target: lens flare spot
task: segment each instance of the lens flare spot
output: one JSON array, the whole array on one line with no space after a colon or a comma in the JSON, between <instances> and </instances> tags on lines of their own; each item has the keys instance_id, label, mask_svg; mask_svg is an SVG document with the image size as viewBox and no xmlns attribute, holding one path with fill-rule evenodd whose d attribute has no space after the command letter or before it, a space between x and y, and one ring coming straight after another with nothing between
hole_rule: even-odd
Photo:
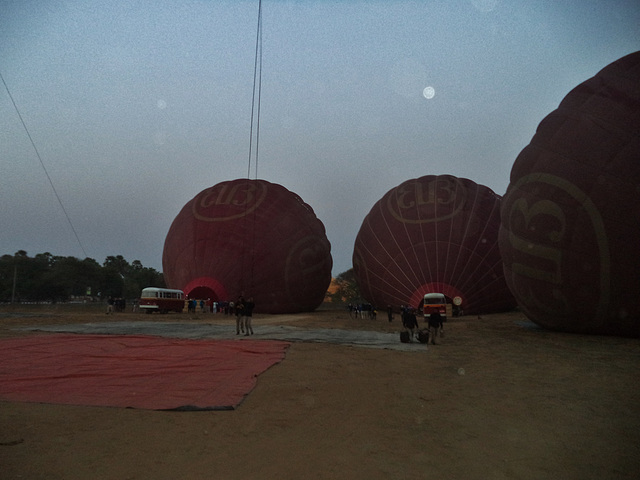
<instances>
[{"instance_id":1,"label":"lens flare spot","mask_svg":"<svg viewBox=\"0 0 640 480\"><path fill-rule=\"evenodd\" d=\"M424 88L423 93L424 98L428 99L432 99L435 95L435 89L431 86L426 86L428 87Z\"/></svg>"}]
</instances>

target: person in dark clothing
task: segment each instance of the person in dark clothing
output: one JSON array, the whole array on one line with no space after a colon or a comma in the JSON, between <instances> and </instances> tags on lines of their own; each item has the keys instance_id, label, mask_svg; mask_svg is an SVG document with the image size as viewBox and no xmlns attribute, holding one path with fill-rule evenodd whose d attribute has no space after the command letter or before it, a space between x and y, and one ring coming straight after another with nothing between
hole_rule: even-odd
<instances>
[{"instance_id":1,"label":"person in dark clothing","mask_svg":"<svg viewBox=\"0 0 640 480\"><path fill-rule=\"evenodd\" d=\"M252 314L255 304L251 296L244 304L244 323L246 331L245 336L249 335L253 335L254 333L252 326Z\"/></svg>"},{"instance_id":2,"label":"person in dark clothing","mask_svg":"<svg viewBox=\"0 0 640 480\"><path fill-rule=\"evenodd\" d=\"M403 325L410 334L410 338L413 338L415 333L418 329L418 324L415 312L413 309L407 309L403 314Z\"/></svg>"},{"instance_id":3,"label":"person in dark clothing","mask_svg":"<svg viewBox=\"0 0 640 480\"><path fill-rule=\"evenodd\" d=\"M240 296L235 303L236 327L236 335L240 334L241 330L244 334L245 329L244 322L244 315L245 301L243 296Z\"/></svg>"},{"instance_id":4,"label":"person in dark clothing","mask_svg":"<svg viewBox=\"0 0 640 480\"><path fill-rule=\"evenodd\" d=\"M387 309L388 319L389 322L392 322L393 318L393 309L391 305L388 305Z\"/></svg>"},{"instance_id":5,"label":"person in dark clothing","mask_svg":"<svg viewBox=\"0 0 640 480\"><path fill-rule=\"evenodd\" d=\"M442 317L439 312L434 312L430 314L428 322L429 326L429 339L431 344L436 344L436 338L438 333L442 334L443 325L443 321Z\"/></svg>"}]
</instances>

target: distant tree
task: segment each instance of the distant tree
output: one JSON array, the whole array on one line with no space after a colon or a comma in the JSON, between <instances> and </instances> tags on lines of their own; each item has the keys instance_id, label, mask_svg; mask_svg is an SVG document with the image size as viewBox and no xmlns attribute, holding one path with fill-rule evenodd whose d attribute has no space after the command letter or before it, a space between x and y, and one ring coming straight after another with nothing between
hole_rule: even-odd
<instances>
[{"instance_id":1,"label":"distant tree","mask_svg":"<svg viewBox=\"0 0 640 480\"><path fill-rule=\"evenodd\" d=\"M0 301L9 302L15 299L16 301L25 300L39 300L38 296L33 293L38 290L41 279L49 267L48 257L44 254L35 258L28 257L27 252L23 250L19 250L13 255L3 255L0 260Z\"/></svg>"},{"instance_id":2,"label":"distant tree","mask_svg":"<svg viewBox=\"0 0 640 480\"><path fill-rule=\"evenodd\" d=\"M101 271L102 269L100 265L95 259L86 257L81 263L82 270L86 288L86 294L95 297L100 290L101 282Z\"/></svg>"},{"instance_id":3,"label":"distant tree","mask_svg":"<svg viewBox=\"0 0 640 480\"><path fill-rule=\"evenodd\" d=\"M103 264L103 266L106 268L112 269L116 271L124 278L128 273L131 267L127 261L121 254L116 256L107 256Z\"/></svg>"},{"instance_id":4,"label":"distant tree","mask_svg":"<svg viewBox=\"0 0 640 480\"><path fill-rule=\"evenodd\" d=\"M111 267L103 267L101 274L101 281L100 290L102 298L106 298L110 296L115 297L122 297L124 288L124 279L117 270Z\"/></svg>"},{"instance_id":5,"label":"distant tree","mask_svg":"<svg viewBox=\"0 0 640 480\"><path fill-rule=\"evenodd\" d=\"M163 274L152 268L144 267L139 260L134 260L131 264L128 274L125 278L124 291L124 296L129 299L139 297L140 293L143 288L151 286L164 287L165 285Z\"/></svg>"},{"instance_id":6,"label":"distant tree","mask_svg":"<svg viewBox=\"0 0 640 480\"><path fill-rule=\"evenodd\" d=\"M141 262L142 261L135 259L131 264L131 269L134 270L140 270L144 268Z\"/></svg>"},{"instance_id":7,"label":"distant tree","mask_svg":"<svg viewBox=\"0 0 640 480\"><path fill-rule=\"evenodd\" d=\"M39 293L43 276L46 274L50 267L49 261L49 257L45 255L34 258L28 257L27 252L23 250L20 250L14 254L15 284L15 301L36 301L45 300Z\"/></svg>"},{"instance_id":8,"label":"distant tree","mask_svg":"<svg viewBox=\"0 0 640 480\"><path fill-rule=\"evenodd\" d=\"M330 295L332 302L339 303L352 303L361 301L361 295L355 279L353 268L352 268L338 275L335 279L335 283L337 287L336 291Z\"/></svg>"},{"instance_id":9,"label":"distant tree","mask_svg":"<svg viewBox=\"0 0 640 480\"><path fill-rule=\"evenodd\" d=\"M13 286L14 272L16 272L15 263L16 265L15 256L6 254L0 257L0 302L9 302L11 301Z\"/></svg>"},{"instance_id":10,"label":"distant tree","mask_svg":"<svg viewBox=\"0 0 640 480\"><path fill-rule=\"evenodd\" d=\"M22 249L12 255L1 255L0 260L0 302L10 302L15 292L15 301L42 301L59 302L68 301L71 297L98 296L105 298L109 296L131 298L139 297L141 289L148 286L165 286L162 273L152 268L144 267L139 260L134 260L130 265L122 255L107 257L102 266L92 258L79 259L75 257L54 256L47 252L38 254L32 258Z\"/></svg>"},{"instance_id":11,"label":"distant tree","mask_svg":"<svg viewBox=\"0 0 640 480\"><path fill-rule=\"evenodd\" d=\"M81 260L75 257L54 257L51 267L46 277L47 283L47 288L51 289L53 284L55 287L52 291L57 298L51 298L52 301L67 301L71 297L83 297L98 291L101 284L101 267L94 259L88 258Z\"/></svg>"},{"instance_id":12,"label":"distant tree","mask_svg":"<svg viewBox=\"0 0 640 480\"><path fill-rule=\"evenodd\" d=\"M47 252L43 252L45 253L40 253L35 255L34 259L39 262L41 262L49 266L53 264L54 260L54 256L51 253Z\"/></svg>"}]
</instances>

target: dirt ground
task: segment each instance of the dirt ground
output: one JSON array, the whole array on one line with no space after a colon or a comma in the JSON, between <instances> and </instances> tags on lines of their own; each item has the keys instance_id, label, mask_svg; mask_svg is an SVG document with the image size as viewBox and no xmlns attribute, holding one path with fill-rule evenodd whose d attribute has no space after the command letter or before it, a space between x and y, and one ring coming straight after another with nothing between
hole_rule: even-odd
<instances>
[{"instance_id":1,"label":"dirt ground","mask_svg":"<svg viewBox=\"0 0 640 480\"><path fill-rule=\"evenodd\" d=\"M9 479L337 479L633 479L640 474L640 340L554 333L535 328L519 313L450 319L442 343L416 353L316 343L293 343L284 360L260 376L256 387L234 411L170 412L28 403L0 402L0 480ZM101 311L64 307L45 307L15 310L0 306L0 338L39 333L14 330L18 326L136 320L232 323L223 316L176 314L161 315L119 314L107 317ZM376 320L351 320L344 311L330 310L298 315L254 317L254 330L269 322L312 328L335 328L399 332L398 315L390 325L383 314Z\"/></svg>"}]
</instances>

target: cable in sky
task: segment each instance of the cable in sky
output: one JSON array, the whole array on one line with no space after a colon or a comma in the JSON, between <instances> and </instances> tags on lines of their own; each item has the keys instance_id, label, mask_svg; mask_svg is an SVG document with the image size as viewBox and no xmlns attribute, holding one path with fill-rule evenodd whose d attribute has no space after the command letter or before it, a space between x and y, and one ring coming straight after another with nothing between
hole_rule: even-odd
<instances>
[{"instance_id":1,"label":"cable in sky","mask_svg":"<svg viewBox=\"0 0 640 480\"><path fill-rule=\"evenodd\" d=\"M251 163L253 140L253 130L255 124L256 132L255 136L256 140L255 155L255 177L257 180L258 172L258 159L259 137L260 115L261 93L262 59L262 2L259 0L258 11L258 18L255 53L253 87L251 118L248 167L247 178L251 178ZM254 122L254 111L256 115Z\"/></svg>"},{"instance_id":2,"label":"cable in sky","mask_svg":"<svg viewBox=\"0 0 640 480\"><path fill-rule=\"evenodd\" d=\"M39 152L34 142L19 110L0 71L0 77L10 99L26 133L30 141L48 180L60 206L70 226L81 249L86 259L88 256L76 230L66 210L58 193L46 168Z\"/></svg>"},{"instance_id":3,"label":"cable in sky","mask_svg":"<svg viewBox=\"0 0 640 480\"><path fill-rule=\"evenodd\" d=\"M258 1L258 17L256 38L253 82L252 103L250 123L250 131L249 152L247 176L247 184L251 179L251 169L254 133L254 124L255 126L255 174L254 179L257 180L258 174L259 129L260 121L261 78L262 74L262 0ZM256 210L254 209L252 215L250 227L250 242L249 275L248 286L250 290L253 288L255 232ZM240 290L243 291L245 287L245 273L244 264L246 245L246 241L243 245L243 249L241 265L241 281ZM245 205L245 221L247 220L246 211L248 207L248 201Z\"/></svg>"}]
</instances>

